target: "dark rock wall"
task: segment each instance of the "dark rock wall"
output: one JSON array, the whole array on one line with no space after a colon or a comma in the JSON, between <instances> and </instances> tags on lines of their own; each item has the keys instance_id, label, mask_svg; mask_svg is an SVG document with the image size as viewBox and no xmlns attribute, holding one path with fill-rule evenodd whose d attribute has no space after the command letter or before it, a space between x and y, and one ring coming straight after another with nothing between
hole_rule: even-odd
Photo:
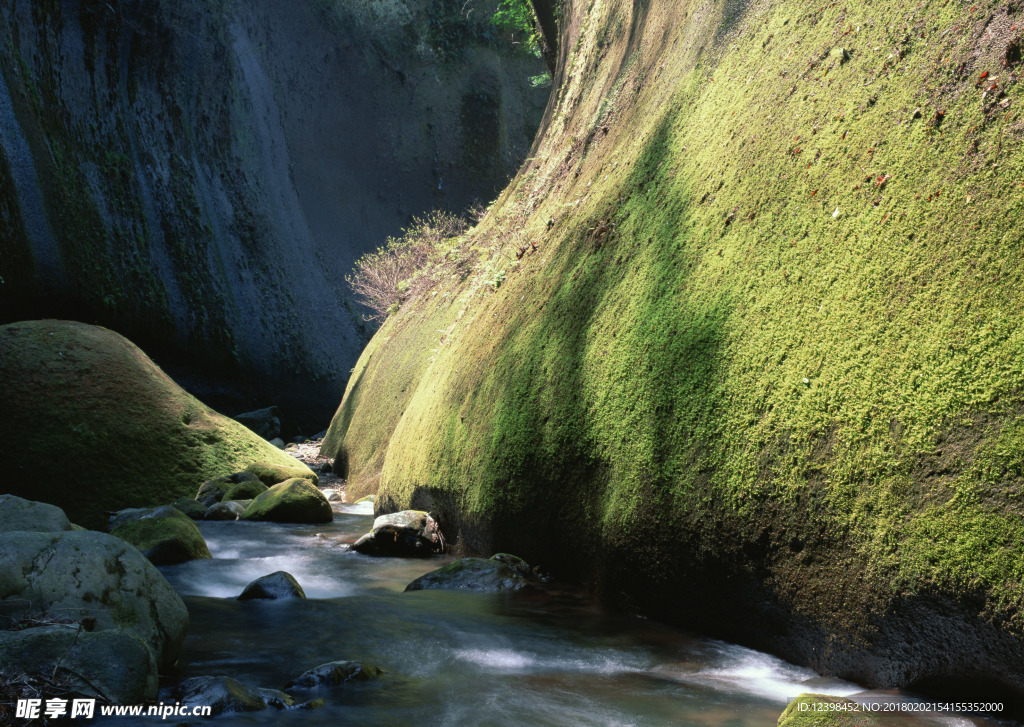
<instances>
[{"instance_id":1,"label":"dark rock wall","mask_svg":"<svg viewBox=\"0 0 1024 727\"><path fill-rule=\"evenodd\" d=\"M404 4L269 0L253 3L218 0L114 0L110 2L12 0L0 20L0 322L56 315L106 325L130 337L194 392L229 413L272 403L281 405L286 428L318 429L325 424L369 331L343 282L355 259L407 225L413 215L437 208L462 209L476 199L486 202L503 186L529 148L548 91L531 88L528 78L543 69L543 61L518 52L486 24L492 9L432 0ZM483 127L487 144L476 141Z\"/></svg>"}]
</instances>

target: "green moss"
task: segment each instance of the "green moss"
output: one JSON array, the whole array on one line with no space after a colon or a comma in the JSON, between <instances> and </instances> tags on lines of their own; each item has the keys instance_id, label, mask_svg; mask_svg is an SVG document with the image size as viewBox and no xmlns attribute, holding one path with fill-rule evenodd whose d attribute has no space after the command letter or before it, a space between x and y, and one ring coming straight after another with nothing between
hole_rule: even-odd
<instances>
[{"instance_id":1,"label":"green moss","mask_svg":"<svg viewBox=\"0 0 1024 727\"><path fill-rule=\"evenodd\" d=\"M1019 89L1001 69L1005 47L983 39L989 27L1007 30L1014 21L1002 9L930 0L912 8L896 3L821 6L782 1L763 6L662 5L634 59L635 35L615 36L615 5L600 6L582 19L536 153L473 237L493 250L515 233L539 244L492 294L456 281L434 298L412 301L382 328L358 364L328 438L356 473L380 471L380 504L386 509L444 502L468 548L507 548L587 579L670 617L679 606L660 601L665 585L708 565L755 580L786 606L837 634L862 633L899 598L938 593L965 602L983 593L983 613L1021 634L1021 474L1024 337L1020 329L1024 261L1018 215L1024 200Z\"/></svg>"},{"instance_id":2,"label":"green moss","mask_svg":"<svg viewBox=\"0 0 1024 727\"><path fill-rule=\"evenodd\" d=\"M883 723L883 720L867 711L851 700L833 696L807 693L800 695L791 701L780 717L778 723L779 727L874 727Z\"/></svg>"},{"instance_id":3,"label":"green moss","mask_svg":"<svg viewBox=\"0 0 1024 727\"><path fill-rule=\"evenodd\" d=\"M92 528L102 528L107 519L105 513L129 507L158 505L182 496L192 496L205 479L239 471L254 460L290 465L296 462L239 424L215 412L179 388L134 345L107 329L72 322L38 321L0 326L0 378L11 383L0 391L0 402L7 413L0 424L0 433L22 443L7 455L5 466L12 472L31 471L51 484L41 494L34 478L8 477L6 484L9 493L37 498L45 494L46 500L63 508L73 520ZM187 425L182 420L185 409L194 412Z\"/></svg>"},{"instance_id":4,"label":"green moss","mask_svg":"<svg viewBox=\"0 0 1024 727\"><path fill-rule=\"evenodd\" d=\"M240 519L282 522L320 523L333 521L333 515L331 507L323 495L310 480L302 478L293 478L275 485L257 496L246 507Z\"/></svg>"},{"instance_id":5,"label":"green moss","mask_svg":"<svg viewBox=\"0 0 1024 727\"><path fill-rule=\"evenodd\" d=\"M266 462L254 463L246 467L245 471L255 475L265 486L269 487L294 478L301 478L309 480L315 485L319 482L319 477L303 463L289 456L289 464L278 464Z\"/></svg>"}]
</instances>

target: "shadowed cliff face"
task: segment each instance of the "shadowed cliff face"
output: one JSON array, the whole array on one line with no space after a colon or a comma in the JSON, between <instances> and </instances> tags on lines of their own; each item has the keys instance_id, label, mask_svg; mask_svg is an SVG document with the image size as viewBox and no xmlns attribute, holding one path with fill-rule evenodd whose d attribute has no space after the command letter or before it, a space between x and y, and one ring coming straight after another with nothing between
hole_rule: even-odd
<instances>
[{"instance_id":1,"label":"shadowed cliff face","mask_svg":"<svg viewBox=\"0 0 1024 727\"><path fill-rule=\"evenodd\" d=\"M409 3L338 3L327 0L228 2L219 0L84 2L7 2L0 31L0 321L55 316L101 323L129 336L195 392L226 411L277 402L289 423L310 431L324 424L369 333L342 280L356 258L398 232L414 214L437 208L461 210L476 199L487 201L507 181L528 149L548 92L531 88L528 78L543 69L542 61L516 51L485 24L492 11L482 5L467 17L459 3L431 0Z\"/></svg>"}]
</instances>

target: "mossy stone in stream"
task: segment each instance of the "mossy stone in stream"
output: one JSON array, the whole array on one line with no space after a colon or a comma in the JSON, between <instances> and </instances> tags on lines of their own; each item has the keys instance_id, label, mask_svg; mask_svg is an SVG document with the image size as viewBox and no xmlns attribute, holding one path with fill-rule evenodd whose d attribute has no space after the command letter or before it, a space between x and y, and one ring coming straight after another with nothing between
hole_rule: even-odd
<instances>
[{"instance_id":1,"label":"mossy stone in stream","mask_svg":"<svg viewBox=\"0 0 1024 727\"><path fill-rule=\"evenodd\" d=\"M260 577L247 585L237 599L241 601L259 599L282 599L293 598L306 599L305 594L300 584L292 575L284 571L279 571Z\"/></svg>"},{"instance_id":2,"label":"mossy stone in stream","mask_svg":"<svg viewBox=\"0 0 1024 727\"><path fill-rule=\"evenodd\" d=\"M261 483L259 477L249 471L243 471L210 479L201 485L195 497L196 500L206 507L223 500L231 489L237 485L249 483Z\"/></svg>"},{"instance_id":3,"label":"mossy stone in stream","mask_svg":"<svg viewBox=\"0 0 1024 727\"><path fill-rule=\"evenodd\" d=\"M72 526L65 513L58 507L44 503L27 500L13 495L0 495L0 532L19 531L54 532L71 530Z\"/></svg>"},{"instance_id":4,"label":"mossy stone in stream","mask_svg":"<svg viewBox=\"0 0 1024 727\"><path fill-rule=\"evenodd\" d=\"M261 711L271 707L279 710L295 706L294 698L278 690L250 686L227 676L200 676L188 679L178 685L173 692L174 698L183 705L194 706L210 706L212 716L228 713Z\"/></svg>"},{"instance_id":5,"label":"mossy stone in stream","mask_svg":"<svg viewBox=\"0 0 1024 727\"><path fill-rule=\"evenodd\" d=\"M300 523L324 523L333 521L333 512L329 503L321 492L310 480L297 477L275 485L253 499L242 515L242 519Z\"/></svg>"},{"instance_id":6,"label":"mossy stone in stream","mask_svg":"<svg viewBox=\"0 0 1024 727\"><path fill-rule=\"evenodd\" d=\"M34 474L5 477L3 487L8 493L26 497L42 497L65 510L70 519L90 528L103 528L107 512L134 506L151 506L192 494L195 483L240 470L253 461L292 466L296 462L235 421L220 415L180 388L135 345L108 329L76 322L47 320L15 323L0 326L0 430L2 441L18 443L5 449L4 472Z\"/></svg>"},{"instance_id":7,"label":"mossy stone in stream","mask_svg":"<svg viewBox=\"0 0 1024 727\"><path fill-rule=\"evenodd\" d=\"M181 497L172 502L171 506L177 509L187 516L194 520L202 519L208 509L203 504L192 498L186 497Z\"/></svg>"},{"instance_id":8,"label":"mossy stone in stream","mask_svg":"<svg viewBox=\"0 0 1024 727\"><path fill-rule=\"evenodd\" d=\"M255 463L248 466L246 471L256 475L265 486L270 487L293 478L303 478L309 480L315 485L319 483L319 477L304 464L288 455L284 455L292 461L287 465L264 462Z\"/></svg>"},{"instance_id":9,"label":"mossy stone in stream","mask_svg":"<svg viewBox=\"0 0 1024 727\"><path fill-rule=\"evenodd\" d=\"M206 510L203 519L207 520L224 521L229 521L238 520L244 512L245 508L239 501L229 500L215 503Z\"/></svg>"},{"instance_id":10,"label":"mossy stone in stream","mask_svg":"<svg viewBox=\"0 0 1024 727\"><path fill-rule=\"evenodd\" d=\"M232 485L224 494L222 501L245 500L251 500L267 490L268 486L257 480L255 481L245 481Z\"/></svg>"},{"instance_id":11,"label":"mossy stone in stream","mask_svg":"<svg viewBox=\"0 0 1024 727\"><path fill-rule=\"evenodd\" d=\"M447 564L416 579L407 586L405 591L442 589L447 590L467 590L481 592L504 592L521 590L529 585L528 581L508 565L498 560L475 558L464 558Z\"/></svg>"},{"instance_id":12,"label":"mossy stone in stream","mask_svg":"<svg viewBox=\"0 0 1024 727\"><path fill-rule=\"evenodd\" d=\"M323 664L307 671L294 680L285 685L285 689L297 688L308 689L323 686L338 686L349 681L363 681L375 679L382 675L382 670L378 667L357 661L341 660Z\"/></svg>"},{"instance_id":13,"label":"mossy stone in stream","mask_svg":"<svg viewBox=\"0 0 1024 727\"><path fill-rule=\"evenodd\" d=\"M172 507L166 506L154 510L150 513L138 518L118 525L112 529L111 534L122 539L138 548L154 565L163 565L174 564L196 559L211 558L211 554L201 533L191 518Z\"/></svg>"},{"instance_id":14,"label":"mossy stone in stream","mask_svg":"<svg viewBox=\"0 0 1024 727\"><path fill-rule=\"evenodd\" d=\"M778 727L880 727L883 721L860 707L857 703L845 698L828 695L807 693L800 695L790 702L778 720Z\"/></svg>"}]
</instances>

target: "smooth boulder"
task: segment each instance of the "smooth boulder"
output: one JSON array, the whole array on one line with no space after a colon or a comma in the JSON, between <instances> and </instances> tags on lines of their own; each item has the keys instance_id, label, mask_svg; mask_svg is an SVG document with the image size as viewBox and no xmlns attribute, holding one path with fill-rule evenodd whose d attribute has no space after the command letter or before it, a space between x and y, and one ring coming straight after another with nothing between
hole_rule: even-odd
<instances>
[{"instance_id":1,"label":"smooth boulder","mask_svg":"<svg viewBox=\"0 0 1024 727\"><path fill-rule=\"evenodd\" d=\"M260 711L268 708L283 709L295 706L294 698L278 690L251 686L226 676L200 676L187 679L174 688L173 697L184 706L210 706L212 716L228 713Z\"/></svg>"},{"instance_id":2,"label":"smooth boulder","mask_svg":"<svg viewBox=\"0 0 1024 727\"><path fill-rule=\"evenodd\" d=\"M245 508L239 501L222 501L212 505L205 511L204 520L225 521L239 520Z\"/></svg>"},{"instance_id":3,"label":"smooth boulder","mask_svg":"<svg viewBox=\"0 0 1024 727\"><path fill-rule=\"evenodd\" d=\"M403 556L426 557L441 549L440 532L437 523L426 511L407 510L376 517L369 537L365 535L353 544L352 549L365 554L392 556Z\"/></svg>"},{"instance_id":4,"label":"smooth boulder","mask_svg":"<svg viewBox=\"0 0 1024 727\"><path fill-rule=\"evenodd\" d=\"M301 586L292 575L284 571L277 571L254 580L245 587L236 600L273 599L282 599L293 598L306 599L305 594Z\"/></svg>"},{"instance_id":5,"label":"smooth boulder","mask_svg":"<svg viewBox=\"0 0 1024 727\"><path fill-rule=\"evenodd\" d=\"M124 521L111 529L111 534L130 543L139 549L154 565L167 565L180 563L192 560L212 557L204 538L193 520L176 508L169 506L164 506L153 509L139 517Z\"/></svg>"},{"instance_id":6,"label":"smooth boulder","mask_svg":"<svg viewBox=\"0 0 1024 727\"><path fill-rule=\"evenodd\" d=\"M296 523L324 523L333 521L333 512L330 505L322 493L310 480L302 478L294 478L273 486L253 499L245 509L241 519Z\"/></svg>"},{"instance_id":7,"label":"smooth boulder","mask_svg":"<svg viewBox=\"0 0 1024 727\"><path fill-rule=\"evenodd\" d=\"M223 495L222 502L226 501L249 500L253 499L264 492L269 488L261 482L257 480L255 481L245 481L232 485Z\"/></svg>"},{"instance_id":8,"label":"smooth boulder","mask_svg":"<svg viewBox=\"0 0 1024 727\"><path fill-rule=\"evenodd\" d=\"M192 519L197 520L203 519L207 509L208 508L193 498L183 497L177 499L170 504Z\"/></svg>"},{"instance_id":9,"label":"smooth boulder","mask_svg":"<svg viewBox=\"0 0 1024 727\"><path fill-rule=\"evenodd\" d=\"M24 499L15 495L3 494L0 498L0 532L21 531L50 532L59 532L71 530L72 525L62 509L53 505Z\"/></svg>"},{"instance_id":10,"label":"smooth boulder","mask_svg":"<svg viewBox=\"0 0 1024 727\"><path fill-rule=\"evenodd\" d=\"M53 624L17 631L0 631L0 652L3 669L9 673L40 674L59 680L68 690L91 697L106 697L116 704L137 704L156 699L158 691L158 671L156 659L151 649L138 637L124 631L106 630L89 632L77 625Z\"/></svg>"},{"instance_id":11,"label":"smooth boulder","mask_svg":"<svg viewBox=\"0 0 1024 727\"><path fill-rule=\"evenodd\" d=\"M466 590L480 592L502 592L519 591L529 586L529 581L507 564L498 560L477 558L463 558L447 564L416 579L407 586L405 591L429 590L441 589L446 590Z\"/></svg>"},{"instance_id":12,"label":"smooth boulder","mask_svg":"<svg viewBox=\"0 0 1024 727\"><path fill-rule=\"evenodd\" d=\"M327 663L306 671L296 679L285 685L285 689L299 688L304 689L310 689L323 686L338 686L349 681L364 681L378 678L383 673L380 668L357 661L341 660Z\"/></svg>"},{"instance_id":13,"label":"smooth boulder","mask_svg":"<svg viewBox=\"0 0 1024 727\"><path fill-rule=\"evenodd\" d=\"M206 507L207 507L223 500L229 491L237 485L248 483L260 484L260 478L251 472L243 471L221 476L206 481L200 487L194 499Z\"/></svg>"},{"instance_id":14,"label":"smooth boulder","mask_svg":"<svg viewBox=\"0 0 1024 727\"><path fill-rule=\"evenodd\" d=\"M277 405L239 414L232 417L235 421L239 422L264 439L269 440L279 437L281 430L281 425L279 417L279 411Z\"/></svg>"},{"instance_id":15,"label":"smooth boulder","mask_svg":"<svg viewBox=\"0 0 1024 727\"><path fill-rule=\"evenodd\" d=\"M0 325L0 440L8 444L4 453L5 488L8 493L33 499L41 497L62 508L72 521L90 528L104 528L107 513L127 507L155 506L192 493L196 482L241 470L253 461L292 466L297 462L240 424L217 413L179 387L136 346L111 330L78 322L47 320Z\"/></svg>"},{"instance_id":16,"label":"smooth boulder","mask_svg":"<svg viewBox=\"0 0 1024 727\"><path fill-rule=\"evenodd\" d=\"M0 623L42 613L58 614L64 619L90 619L96 630L120 630L136 636L149 646L161 668L169 667L176 661L188 626L188 612L182 600L162 575L136 548L113 536L91 531L70 531L62 533L11 532L0 536Z\"/></svg>"},{"instance_id":17,"label":"smooth boulder","mask_svg":"<svg viewBox=\"0 0 1024 727\"><path fill-rule=\"evenodd\" d=\"M246 471L256 476L265 486L270 487L294 478L302 478L310 480L314 485L319 483L319 477L303 463L289 455L283 455L292 460L286 465L267 462L258 462L247 466Z\"/></svg>"}]
</instances>

